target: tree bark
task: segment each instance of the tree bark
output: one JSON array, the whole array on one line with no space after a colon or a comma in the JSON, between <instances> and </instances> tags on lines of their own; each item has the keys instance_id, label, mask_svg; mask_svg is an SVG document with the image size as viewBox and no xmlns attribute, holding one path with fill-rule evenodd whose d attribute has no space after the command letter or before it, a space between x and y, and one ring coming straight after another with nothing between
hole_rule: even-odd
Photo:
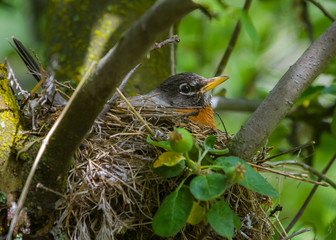
<instances>
[{"instance_id":1,"label":"tree bark","mask_svg":"<svg viewBox=\"0 0 336 240\"><path fill-rule=\"evenodd\" d=\"M271 133L280 122L289 112L296 101L301 94L323 70L327 65L336 55L336 21L303 53L303 54L294 65L289 68L289 69L272 90L246 123L234 137L231 148L231 152L235 155L247 160L250 160L251 158L267 139Z\"/></svg>"}]
</instances>

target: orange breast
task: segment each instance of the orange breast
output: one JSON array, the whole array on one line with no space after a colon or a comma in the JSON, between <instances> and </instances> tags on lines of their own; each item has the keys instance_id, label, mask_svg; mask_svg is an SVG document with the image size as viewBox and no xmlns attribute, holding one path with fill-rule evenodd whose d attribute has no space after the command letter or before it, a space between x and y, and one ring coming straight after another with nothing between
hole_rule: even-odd
<instances>
[{"instance_id":1,"label":"orange breast","mask_svg":"<svg viewBox=\"0 0 336 240\"><path fill-rule=\"evenodd\" d=\"M189 116L189 120L190 119L199 123L215 128L217 128L216 124L215 123L213 114L213 110L210 105L205 107L199 110L199 112L197 116ZM180 113L188 113L193 112L196 110L194 109L175 109ZM197 108L196 111L198 110Z\"/></svg>"}]
</instances>

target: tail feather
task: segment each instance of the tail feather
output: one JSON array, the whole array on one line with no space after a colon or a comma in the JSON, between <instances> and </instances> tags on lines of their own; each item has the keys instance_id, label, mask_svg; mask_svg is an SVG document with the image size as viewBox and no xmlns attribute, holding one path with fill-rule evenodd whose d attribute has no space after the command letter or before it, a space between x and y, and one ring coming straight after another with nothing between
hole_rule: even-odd
<instances>
[{"instance_id":1,"label":"tail feather","mask_svg":"<svg viewBox=\"0 0 336 240\"><path fill-rule=\"evenodd\" d=\"M21 42L14 37L12 37L15 46L10 42L9 42L11 46L12 46L23 61L32 75L33 75L36 80L39 81L41 80L40 65L39 65L28 51Z\"/></svg>"}]
</instances>

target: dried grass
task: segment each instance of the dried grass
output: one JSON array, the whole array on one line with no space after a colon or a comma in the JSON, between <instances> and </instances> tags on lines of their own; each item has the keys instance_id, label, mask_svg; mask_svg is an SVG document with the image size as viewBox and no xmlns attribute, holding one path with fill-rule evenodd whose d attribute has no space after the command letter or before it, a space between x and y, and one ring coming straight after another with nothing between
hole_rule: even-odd
<instances>
[{"instance_id":1,"label":"dried grass","mask_svg":"<svg viewBox=\"0 0 336 240\"><path fill-rule=\"evenodd\" d=\"M60 203L60 215L58 223L67 233L71 239L161 239L153 236L151 228L151 220L162 200L177 187L180 181L185 175L173 178L166 179L156 176L151 169L152 162L161 154L162 150L145 142L149 132L128 108L113 107L103 120L97 120L96 124L89 135L83 142L80 148L76 153L74 165L69 174L67 200ZM252 239L269 239L270 233L270 226L261 205L268 200L261 196L238 185L234 185L226 192L225 197L227 201L243 222L242 232ZM175 126L186 128L191 132L197 142L202 145L207 135L218 135L216 146L224 149L228 140L227 134L215 129L190 121L187 117L165 108L138 108L137 110L155 133L155 140L168 140L168 133ZM173 239L199 239L203 235L207 236L203 239L224 239L203 225L197 226L188 225ZM235 239L247 239L242 235L237 233Z\"/></svg>"}]
</instances>

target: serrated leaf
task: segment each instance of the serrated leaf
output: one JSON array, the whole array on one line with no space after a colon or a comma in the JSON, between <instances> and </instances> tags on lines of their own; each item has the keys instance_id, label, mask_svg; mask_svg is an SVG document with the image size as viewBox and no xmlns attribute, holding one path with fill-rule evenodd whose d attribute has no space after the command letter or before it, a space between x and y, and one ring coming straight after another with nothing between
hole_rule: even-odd
<instances>
[{"instance_id":1,"label":"serrated leaf","mask_svg":"<svg viewBox=\"0 0 336 240\"><path fill-rule=\"evenodd\" d=\"M223 194L226 189L227 183L226 176L222 174L218 173L210 173L212 174L204 175L200 175L192 179L190 183L190 190L193 195L197 199L205 201L213 199L220 196L222 194Z\"/></svg>"},{"instance_id":2,"label":"serrated leaf","mask_svg":"<svg viewBox=\"0 0 336 240\"><path fill-rule=\"evenodd\" d=\"M153 219L152 225L154 232L158 235L162 237L166 237L173 236L180 231L185 224L192 208L193 202L193 198L190 192L189 187L183 185L177 192L177 190L169 194L166 198L162 203L162 204L155 215Z\"/></svg>"},{"instance_id":3,"label":"serrated leaf","mask_svg":"<svg viewBox=\"0 0 336 240\"><path fill-rule=\"evenodd\" d=\"M155 146L160 147L168 151L172 151L172 149L170 145L170 142L168 141L153 141L150 137L150 135L148 135L146 140L147 142L148 143Z\"/></svg>"},{"instance_id":4,"label":"serrated leaf","mask_svg":"<svg viewBox=\"0 0 336 240\"><path fill-rule=\"evenodd\" d=\"M238 222L239 219L230 208L226 202L223 201L225 200L221 200L217 202L216 202L209 210L207 214L207 219L210 224L215 231L220 235L224 237L231 238L233 238L232 237L234 233L234 226L237 225L241 225Z\"/></svg>"},{"instance_id":5,"label":"serrated leaf","mask_svg":"<svg viewBox=\"0 0 336 240\"><path fill-rule=\"evenodd\" d=\"M215 164L218 165L225 167L232 166L236 166L240 163L244 165L245 167L246 172L242 181L239 182L239 184L249 189L259 193L270 197L274 197L278 198L279 194L265 178L258 173L248 164L245 161L238 157L232 156L228 157L220 157L215 160ZM223 168L224 172L226 170Z\"/></svg>"},{"instance_id":6,"label":"serrated leaf","mask_svg":"<svg viewBox=\"0 0 336 240\"><path fill-rule=\"evenodd\" d=\"M152 169L154 173L162 177L167 178L173 177L177 176L182 173L185 167L185 161L180 161L175 165L170 167L166 166L163 166L155 168L153 167Z\"/></svg>"},{"instance_id":7,"label":"serrated leaf","mask_svg":"<svg viewBox=\"0 0 336 240\"><path fill-rule=\"evenodd\" d=\"M158 159L154 162L153 167L156 168L163 166L168 166L170 167L175 165L183 160L185 160L185 157L178 153L174 152L165 152L161 154Z\"/></svg>"},{"instance_id":8,"label":"serrated leaf","mask_svg":"<svg viewBox=\"0 0 336 240\"><path fill-rule=\"evenodd\" d=\"M202 207L199 203L199 202L194 201L193 204L190 214L187 220L187 223L194 225L195 225L201 222L205 217L205 211L204 207Z\"/></svg>"}]
</instances>

